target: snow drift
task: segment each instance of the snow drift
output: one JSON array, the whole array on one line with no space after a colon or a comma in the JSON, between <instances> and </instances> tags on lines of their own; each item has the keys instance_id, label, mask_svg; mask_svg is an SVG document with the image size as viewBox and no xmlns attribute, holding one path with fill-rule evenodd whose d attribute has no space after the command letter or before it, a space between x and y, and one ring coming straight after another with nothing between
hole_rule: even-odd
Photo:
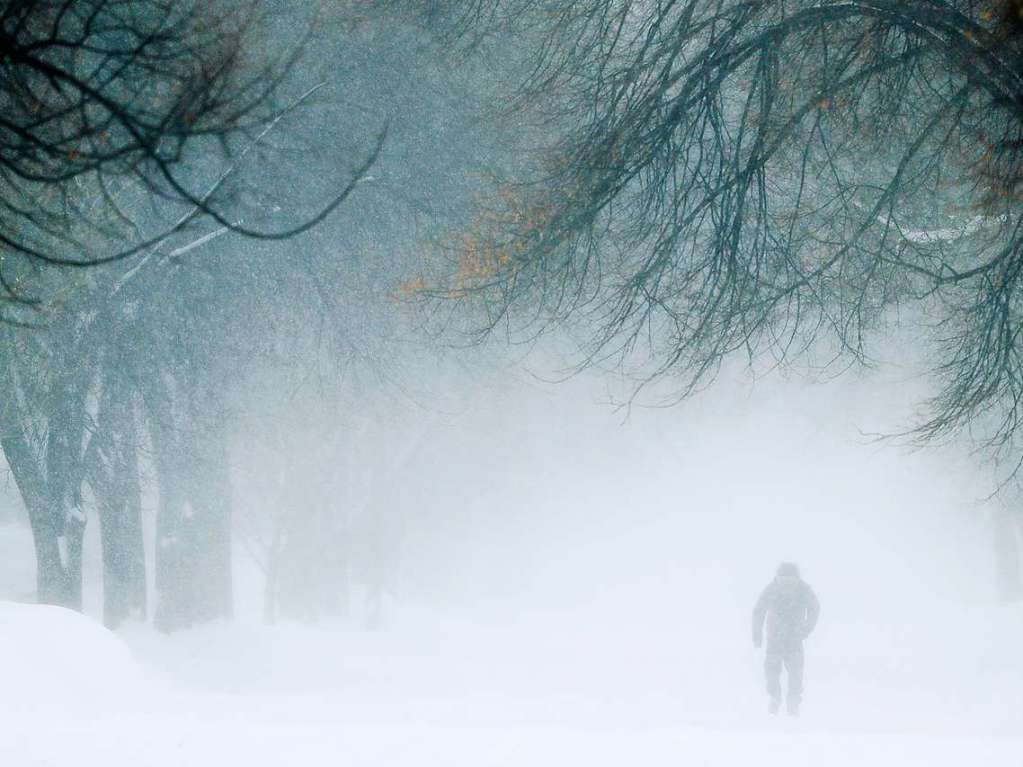
<instances>
[{"instance_id":1,"label":"snow drift","mask_svg":"<svg viewBox=\"0 0 1023 767\"><path fill-rule=\"evenodd\" d=\"M90 618L73 611L53 606L0 602L0 678L5 692L0 697L0 716L9 721L13 718L42 720L52 722L80 719L108 711L123 709L126 703L136 697L141 678L141 671L128 648L121 639Z\"/></svg>"}]
</instances>

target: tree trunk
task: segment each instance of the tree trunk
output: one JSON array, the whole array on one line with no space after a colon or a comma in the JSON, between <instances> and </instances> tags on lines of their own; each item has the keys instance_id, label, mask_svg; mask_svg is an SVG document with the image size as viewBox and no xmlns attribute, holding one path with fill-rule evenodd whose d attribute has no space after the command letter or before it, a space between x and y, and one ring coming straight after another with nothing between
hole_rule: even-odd
<instances>
[{"instance_id":1,"label":"tree trunk","mask_svg":"<svg viewBox=\"0 0 1023 767\"><path fill-rule=\"evenodd\" d=\"M87 473L97 502L100 520L103 561L104 603L104 625L113 629L130 617L145 618L147 602L146 568L141 509L141 492L137 456L137 435L133 400L129 391L121 388L114 378L105 383L97 417L98 428L87 455Z\"/></svg>"},{"instance_id":2,"label":"tree trunk","mask_svg":"<svg viewBox=\"0 0 1023 767\"><path fill-rule=\"evenodd\" d=\"M264 587L264 622L270 626L277 622L279 584L278 580L279 570L279 560L282 547L282 528L279 523L275 528L267 559L266 577Z\"/></svg>"},{"instance_id":3,"label":"tree trunk","mask_svg":"<svg viewBox=\"0 0 1023 767\"><path fill-rule=\"evenodd\" d=\"M58 552L65 575L66 593L66 605L77 610L82 609L82 551L86 518L82 508L81 495L84 473L86 402L92 378L89 365L68 369L66 375L58 376L46 399L46 414L45 483L57 535Z\"/></svg>"},{"instance_id":4,"label":"tree trunk","mask_svg":"<svg viewBox=\"0 0 1023 767\"><path fill-rule=\"evenodd\" d=\"M33 455L23 434L13 429L8 429L0 442L27 511L33 535L37 569L37 602L79 609L81 605L81 530L72 531L71 541L61 539L65 531L64 509L51 501L39 460ZM68 566L76 562L79 568L76 579ZM75 553L74 562L69 556Z\"/></svg>"},{"instance_id":5,"label":"tree trunk","mask_svg":"<svg viewBox=\"0 0 1023 767\"><path fill-rule=\"evenodd\" d=\"M1023 573L1021 567L1019 548L1019 533L1023 527L1023 516L1011 510L1000 509L994 512L994 535L997 583L1000 601L1007 603L1023 600Z\"/></svg>"},{"instance_id":6,"label":"tree trunk","mask_svg":"<svg viewBox=\"0 0 1023 767\"><path fill-rule=\"evenodd\" d=\"M206 411L198 406L199 396L193 391L183 392L166 379L159 390L150 390L146 398L160 498L157 513L155 574L156 588L155 624L160 630L171 631L208 620L230 616L232 611L230 512L230 488L227 459L225 422L219 413Z\"/></svg>"},{"instance_id":7,"label":"tree trunk","mask_svg":"<svg viewBox=\"0 0 1023 767\"><path fill-rule=\"evenodd\" d=\"M199 430L190 467L190 510L192 515L187 521L195 552L196 574L203 586L196 590L195 619L200 621L231 616L233 612L231 558L231 492L227 446L226 423L215 413Z\"/></svg>"},{"instance_id":8,"label":"tree trunk","mask_svg":"<svg viewBox=\"0 0 1023 767\"><path fill-rule=\"evenodd\" d=\"M82 568L84 535L86 520L84 513L78 505L61 509L64 520L64 528L57 541L67 584L67 606L81 612L83 605Z\"/></svg>"},{"instance_id":9,"label":"tree trunk","mask_svg":"<svg viewBox=\"0 0 1023 767\"><path fill-rule=\"evenodd\" d=\"M104 624L109 628L115 628L129 618L145 619L147 606L144 546L140 514L141 506L139 496L136 492L133 497L129 495L105 500L99 503L103 560L104 606Z\"/></svg>"}]
</instances>

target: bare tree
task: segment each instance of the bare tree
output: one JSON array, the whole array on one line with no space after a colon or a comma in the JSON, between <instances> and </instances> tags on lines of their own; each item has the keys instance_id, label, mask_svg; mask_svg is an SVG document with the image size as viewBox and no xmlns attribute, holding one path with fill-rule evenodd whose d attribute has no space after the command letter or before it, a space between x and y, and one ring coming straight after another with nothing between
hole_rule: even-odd
<instances>
[{"instance_id":1,"label":"bare tree","mask_svg":"<svg viewBox=\"0 0 1023 767\"><path fill-rule=\"evenodd\" d=\"M734 354L785 361L824 347L840 362L866 358L870 334L886 326L895 311L921 319L933 336L941 390L918 434L927 439L983 423L988 444L1008 448L1023 416L1023 366L1020 305L1023 258L1023 25L1019 3L975 0L862 1L720 0L566 2L562 0L496 0L447 9L461 24L480 18L533 44L532 73L514 103L533 109L557 134L538 174L507 188L458 244L455 268L438 293L467 300L483 312L485 331L508 319L532 330L579 322L587 337L585 363L640 364L641 380L672 377L683 397L712 378L723 360Z\"/></svg>"},{"instance_id":2,"label":"bare tree","mask_svg":"<svg viewBox=\"0 0 1023 767\"><path fill-rule=\"evenodd\" d=\"M33 299L32 267L42 264L69 265L97 264L142 253L166 241L167 236L200 220L253 237L285 238L314 226L345 199L362 173L358 171L319 208L290 225L260 229L243 223L238 209L240 184L232 163L288 110L289 75L301 55L304 39L288 30L311 28L309 18L282 24L264 0L185 2L164 0L16 0L0 8L0 245L3 249L0 280L8 301ZM370 151L364 167L376 156Z\"/></svg>"},{"instance_id":3,"label":"bare tree","mask_svg":"<svg viewBox=\"0 0 1023 767\"><path fill-rule=\"evenodd\" d=\"M209 313L181 310L189 300L206 307L247 289L243 279L228 287L168 279L174 260L227 231L266 241L291 237L316 225L349 196L381 151L383 132L345 169L340 183L305 184L327 192L292 206L294 221L281 223L283 201L266 179L281 171L280 154L264 140L269 134L280 147L285 120L319 88L291 77L312 29L311 4L286 12L262 0L175 2L167 0L20 0L0 6L0 318L3 322L0 375L8 395L0 412L0 439L31 519L37 554L39 601L81 606L81 553L86 487L99 511L104 554L105 618L111 625L146 608L139 455L148 430L161 490L159 525L168 545L158 553L158 622L169 628L230 612L229 506L223 423L212 392L220 381L204 367L215 348L192 344ZM151 311L142 311L150 298L165 303ZM310 163L301 156L298 171L308 173ZM173 323L168 306L186 319ZM204 221L207 229L184 234Z\"/></svg>"}]
</instances>

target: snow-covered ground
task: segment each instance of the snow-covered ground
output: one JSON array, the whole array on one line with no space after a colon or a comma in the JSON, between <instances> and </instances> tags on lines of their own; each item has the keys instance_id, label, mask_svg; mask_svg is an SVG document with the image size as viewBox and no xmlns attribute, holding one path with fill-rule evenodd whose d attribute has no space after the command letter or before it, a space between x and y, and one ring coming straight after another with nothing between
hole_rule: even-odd
<instances>
[{"instance_id":1,"label":"snow-covered ground","mask_svg":"<svg viewBox=\"0 0 1023 767\"><path fill-rule=\"evenodd\" d=\"M841 639L829 633L810 646L807 699L801 719L773 718L764 713L758 660L741 633L732 641L686 629L685 620L644 622L636 615L608 615L605 622L568 619L564 614L493 614L490 620L410 611L377 632L341 624L261 626L244 622L211 626L167 637L139 625L111 635L87 617L55 608L3 603L0 607L0 675L3 679L1 763L7 765L260 765L349 763L359 765L563 765L567 764L808 765L1018 765L1023 747L1023 667L1017 647L1023 626L1022 612L988 607L950 611L939 619L948 629L925 637L904 626L885 632L865 628Z\"/></svg>"}]
</instances>

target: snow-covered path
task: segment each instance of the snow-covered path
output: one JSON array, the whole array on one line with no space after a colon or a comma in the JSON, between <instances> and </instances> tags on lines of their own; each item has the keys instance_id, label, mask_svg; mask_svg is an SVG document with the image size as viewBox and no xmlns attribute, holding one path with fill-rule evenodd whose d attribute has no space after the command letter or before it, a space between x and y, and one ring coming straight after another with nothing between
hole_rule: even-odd
<instances>
[{"instance_id":1,"label":"snow-covered path","mask_svg":"<svg viewBox=\"0 0 1023 767\"><path fill-rule=\"evenodd\" d=\"M7 764L164 765L312 765L323 764L388 765L431 764L444 765L746 765L751 763L797 767L805 765L893 765L1019 765L1019 738L992 739L938 735L855 734L785 728L778 730L714 730L683 725L642 729L510 724L458 725L423 722L361 723L344 722L291 723L254 718L243 708L225 717L142 718L133 716L56 729L30 747L18 744L4 756Z\"/></svg>"},{"instance_id":2,"label":"snow-covered path","mask_svg":"<svg viewBox=\"0 0 1023 767\"><path fill-rule=\"evenodd\" d=\"M870 650L888 646L889 637L859 636L859 651L824 634L813 656L806 709L802 719L772 718L763 713L756 657L744 643L718 643L671 625L557 623L551 616L468 624L449 616L411 615L377 633L341 625L264 627L240 624L204 628L167 638L137 626L114 638L82 617L54 609L2 604L6 639L4 666L20 653L20 673L8 674L0 763L7 765L275 765L570 765L861 765L1018 765L1023 751L1021 664L1011 662L1011 635L1020 636L1018 613L984 608L956 615L960 629L912 652L890 648L884 661ZM979 628L988 636L982 653L963 656L956 644ZM46 665L46 655L66 649L81 662Z\"/></svg>"}]
</instances>

